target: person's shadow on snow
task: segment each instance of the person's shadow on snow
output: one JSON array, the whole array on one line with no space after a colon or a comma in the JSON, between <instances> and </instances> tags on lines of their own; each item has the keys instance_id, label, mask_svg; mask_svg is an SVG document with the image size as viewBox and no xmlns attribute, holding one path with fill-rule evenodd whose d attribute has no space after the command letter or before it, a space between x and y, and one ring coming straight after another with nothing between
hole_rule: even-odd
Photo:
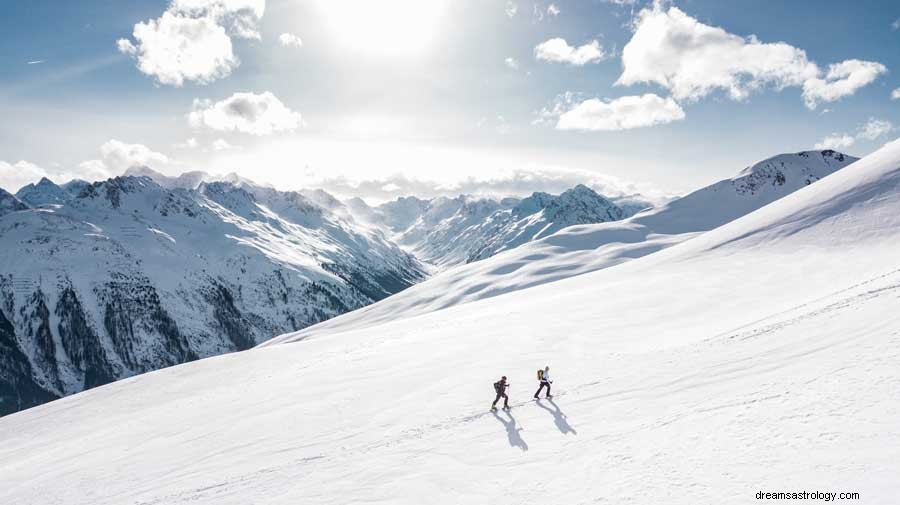
<instances>
[{"instance_id":1,"label":"person's shadow on snow","mask_svg":"<svg viewBox=\"0 0 900 505\"><path fill-rule=\"evenodd\" d=\"M523 428L518 428L517 423L509 411L505 411L510 420L508 422L495 411L492 411L494 417L503 424L507 432L508 440L511 447L517 447L523 451L528 451L528 446L524 439L521 436L519 432L523 431Z\"/></svg>"},{"instance_id":2,"label":"person's shadow on snow","mask_svg":"<svg viewBox=\"0 0 900 505\"><path fill-rule=\"evenodd\" d=\"M577 435L577 432L569 423L566 416L552 400L548 399L546 401L552 405L553 409L545 406L540 399L536 402L539 407L549 412L554 417L554 421L557 427L562 434L572 433L573 435Z\"/></svg>"}]
</instances>

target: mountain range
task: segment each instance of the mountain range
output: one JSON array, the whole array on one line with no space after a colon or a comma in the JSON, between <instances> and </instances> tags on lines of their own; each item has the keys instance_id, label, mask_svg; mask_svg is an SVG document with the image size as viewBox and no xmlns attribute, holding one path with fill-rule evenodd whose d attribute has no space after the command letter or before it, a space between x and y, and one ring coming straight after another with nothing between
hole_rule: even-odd
<instances>
[{"instance_id":1,"label":"mountain range","mask_svg":"<svg viewBox=\"0 0 900 505\"><path fill-rule=\"evenodd\" d=\"M539 192L527 198L488 199L465 196L427 200L408 198L371 207L359 200L344 202L321 190L281 191L232 175L217 178L198 171L171 178L145 167L134 167L120 177L98 182L73 181L59 186L46 178L22 188L15 195L0 193L0 347L0 415L130 376L205 357L248 349L274 336L298 330L363 307L408 288L441 268L485 258L570 225L622 219L625 211L583 185L557 196ZM407 215L404 207L412 202L415 212Z\"/></svg>"},{"instance_id":2,"label":"mountain range","mask_svg":"<svg viewBox=\"0 0 900 505\"><path fill-rule=\"evenodd\" d=\"M637 258L602 267L610 246L604 223L573 234L570 227L533 244L556 241L562 256L534 257L544 270L558 268L568 276L549 281L545 272L528 272L544 282L436 310L403 314L376 322L344 316L246 351L201 360L120 381L0 418L0 472L12 484L0 490L2 502L91 504L158 503L434 503L656 503L662 495L670 503L745 503L760 491L857 491L867 503L889 504L898 496L897 365L900 360L898 241L900 237L900 142L895 141L858 161L829 152L802 153L774 159L697 193L688 202L638 214L619 232L655 237L654 227L670 235L676 244L655 243L653 253L632 249ZM417 295L408 305L425 308L430 298L444 296L441 274L401 293ZM601 242L592 271L573 276L571 252ZM524 246L457 269L491 263L494 269L523 270L517 252ZM511 410L491 412L492 383L507 375ZM533 400L536 369L550 366L554 398ZM474 285L491 284L502 271L483 277L469 269Z\"/></svg>"}]
</instances>

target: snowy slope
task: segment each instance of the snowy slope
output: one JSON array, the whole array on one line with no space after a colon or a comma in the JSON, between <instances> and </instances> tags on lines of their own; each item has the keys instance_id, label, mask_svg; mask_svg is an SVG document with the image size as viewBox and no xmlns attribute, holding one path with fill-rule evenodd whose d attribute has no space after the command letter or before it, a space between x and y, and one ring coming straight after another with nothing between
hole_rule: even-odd
<instances>
[{"instance_id":1,"label":"snowy slope","mask_svg":"<svg viewBox=\"0 0 900 505\"><path fill-rule=\"evenodd\" d=\"M302 328L378 300L420 281L425 274L418 262L375 231L361 230L296 194L223 182L199 183L197 189L166 189L146 177L123 177L91 184L74 197L66 198L67 191L46 180L22 191L42 208L9 213L0 218L0 324L12 335L5 339L11 351L0 356L0 366L11 371L0 376L0 415L120 378L195 359L252 347L271 336Z\"/></svg>"},{"instance_id":2,"label":"snowy slope","mask_svg":"<svg viewBox=\"0 0 900 505\"><path fill-rule=\"evenodd\" d=\"M682 197L624 220L590 225L571 226L552 235L479 262L454 268L381 302L336 318L294 338L300 338L307 334L355 326L360 323L371 324L420 314L482 299L606 268L664 249L731 221L808 185L854 162L857 158L830 150L778 155L751 165L732 178L723 180Z\"/></svg>"},{"instance_id":3,"label":"snowy slope","mask_svg":"<svg viewBox=\"0 0 900 505\"><path fill-rule=\"evenodd\" d=\"M24 203L15 196L0 188L0 216L13 212L24 210L28 208Z\"/></svg>"},{"instance_id":4,"label":"snowy slope","mask_svg":"<svg viewBox=\"0 0 900 505\"><path fill-rule=\"evenodd\" d=\"M441 268L478 261L496 254L548 236L568 226L621 220L627 214L613 202L583 185L579 185L558 195L536 192L526 198L506 198L499 200L464 195L454 198L441 197L428 200L407 196L371 209L358 199L347 202L349 210L359 221L373 223L393 234L393 240L417 256L421 260ZM626 200L628 206L646 206L646 202Z\"/></svg>"},{"instance_id":5,"label":"snowy slope","mask_svg":"<svg viewBox=\"0 0 900 505\"><path fill-rule=\"evenodd\" d=\"M0 489L0 502L21 504L188 503L242 504L319 503L751 503L757 491L858 491L866 504L893 504L898 494L900 387L896 374L900 355L900 144L895 142L842 171L733 222L667 250L611 268L416 317L200 361L132 378L0 419L0 474L8 484ZM514 408L510 413L488 414L492 381L502 373L510 376ZM534 387L534 371L547 363L554 377L555 401L526 402Z\"/></svg>"}]
</instances>

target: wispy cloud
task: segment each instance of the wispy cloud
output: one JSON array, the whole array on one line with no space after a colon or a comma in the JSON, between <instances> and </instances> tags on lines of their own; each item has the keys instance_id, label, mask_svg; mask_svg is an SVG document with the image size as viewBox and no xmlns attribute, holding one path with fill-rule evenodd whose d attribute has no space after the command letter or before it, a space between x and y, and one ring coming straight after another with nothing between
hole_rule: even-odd
<instances>
[{"instance_id":1,"label":"wispy cloud","mask_svg":"<svg viewBox=\"0 0 900 505\"><path fill-rule=\"evenodd\" d=\"M890 121L873 118L869 118L867 122L857 128L855 134L843 133L833 133L827 136L821 141L814 146L818 149L843 149L851 147L859 140L866 140L873 141L889 133L894 130L894 126Z\"/></svg>"},{"instance_id":2,"label":"wispy cloud","mask_svg":"<svg viewBox=\"0 0 900 505\"><path fill-rule=\"evenodd\" d=\"M455 197L462 194L493 197L525 196L537 191L558 194L579 184L583 184L608 197L619 197L628 195L641 194L651 199L664 199L669 196L645 186L640 186L617 178L583 170L555 168L541 170L516 169L479 177L471 176L450 182L441 182L399 174L379 178L356 180L345 177L325 178L314 185L341 197L361 197L369 201L382 202L400 197L413 195L422 198L431 198L441 196Z\"/></svg>"},{"instance_id":3,"label":"wispy cloud","mask_svg":"<svg viewBox=\"0 0 900 505\"><path fill-rule=\"evenodd\" d=\"M32 60L34 61L29 61L25 64L30 65L34 65L41 64L45 62L45 60Z\"/></svg>"},{"instance_id":4,"label":"wispy cloud","mask_svg":"<svg viewBox=\"0 0 900 505\"><path fill-rule=\"evenodd\" d=\"M504 11L507 16L511 18L515 16L518 11L518 5L511 0L507 0L506 5L505 3Z\"/></svg>"}]
</instances>

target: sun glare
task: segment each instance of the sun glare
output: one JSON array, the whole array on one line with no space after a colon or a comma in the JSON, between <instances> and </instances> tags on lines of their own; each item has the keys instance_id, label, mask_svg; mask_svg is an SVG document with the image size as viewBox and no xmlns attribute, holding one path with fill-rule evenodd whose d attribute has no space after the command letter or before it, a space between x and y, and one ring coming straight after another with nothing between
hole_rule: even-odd
<instances>
[{"instance_id":1,"label":"sun glare","mask_svg":"<svg viewBox=\"0 0 900 505\"><path fill-rule=\"evenodd\" d=\"M329 26L339 43L351 49L376 55L391 56L416 55L426 51L431 44L439 27L439 21L446 8L446 0L320 0L318 4Z\"/></svg>"}]
</instances>

